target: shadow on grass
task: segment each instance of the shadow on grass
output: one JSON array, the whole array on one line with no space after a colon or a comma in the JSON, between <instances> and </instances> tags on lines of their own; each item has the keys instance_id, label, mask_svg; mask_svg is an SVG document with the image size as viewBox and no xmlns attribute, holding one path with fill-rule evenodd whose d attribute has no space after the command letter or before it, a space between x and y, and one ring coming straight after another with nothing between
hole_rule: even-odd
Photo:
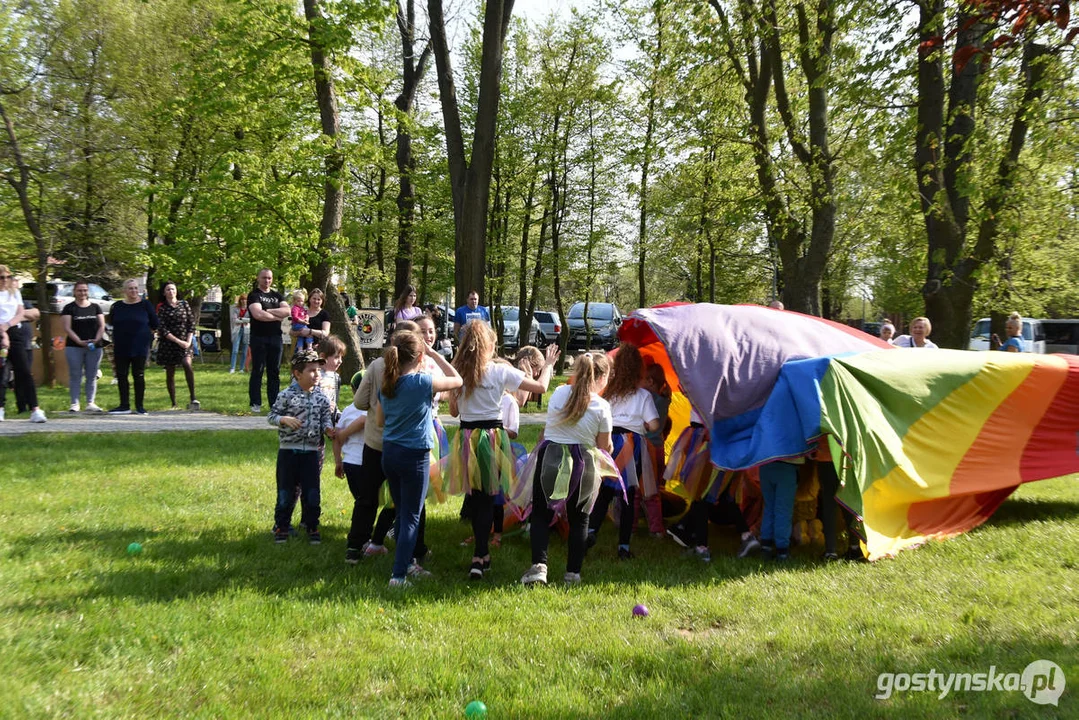
<instances>
[{"instance_id":1,"label":"shadow on grass","mask_svg":"<svg viewBox=\"0 0 1079 720\"><path fill-rule=\"evenodd\" d=\"M1071 520L1079 516L1079 501L1055 500L1017 497L1013 497L1005 501L1001 506L984 525L991 526L999 526L1004 527L1038 521L1062 522Z\"/></svg>"},{"instance_id":2,"label":"shadow on grass","mask_svg":"<svg viewBox=\"0 0 1079 720\"><path fill-rule=\"evenodd\" d=\"M266 595L313 601L361 601L376 598L380 603L449 602L474 597L479 593L520 589L519 578L532 562L527 535L509 536L493 554L492 570L480 583L465 580L472 548L460 545L469 528L446 517L429 520L427 541L433 552L423 563L434 575L420 580L406 592L387 588L394 555L367 558L354 567L344 563L346 527L323 525L323 544L312 547L302 533L283 545L276 545L269 530L241 534L216 528L201 532L140 527L46 532L14 538L8 547L10 559L25 563L60 552L69 555L77 553L91 559L85 571L93 579L90 588L77 599L122 598L154 603L247 590ZM614 534L601 533L601 544L589 552L583 571L586 586L604 583L619 586L647 585L660 588L707 587L763 572L816 572L821 566L806 553L781 566L770 561L719 556L709 565L689 556L671 543L644 537L635 541L636 560L624 562L617 561ZM552 591L565 568L565 542L552 537L550 557ZM52 605L59 609L71 608L72 596L50 600L41 596L29 604L36 608ZM131 542L140 542L144 550L136 556L126 553Z\"/></svg>"}]
</instances>

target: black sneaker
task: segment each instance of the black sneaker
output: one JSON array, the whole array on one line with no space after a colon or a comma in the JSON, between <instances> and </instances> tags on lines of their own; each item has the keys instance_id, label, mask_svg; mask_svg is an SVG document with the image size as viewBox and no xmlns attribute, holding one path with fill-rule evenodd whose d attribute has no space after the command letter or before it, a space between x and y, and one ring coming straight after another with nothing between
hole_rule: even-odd
<instances>
[{"instance_id":1,"label":"black sneaker","mask_svg":"<svg viewBox=\"0 0 1079 720\"><path fill-rule=\"evenodd\" d=\"M787 562L790 558L790 553L788 548L777 548L773 559L777 562Z\"/></svg>"},{"instance_id":2,"label":"black sneaker","mask_svg":"<svg viewBox=\"0 0 1079 720\"><path fill-rule=\"evenodd\" d=\"M776 552L776 547L773 540L760 540L760 554L766 558L772 557Z\"/></svg>"},{"instance_id":3,"label":"black sneaker","mask_svg":"<svg viewBox=\"0 0 1079 720\"><path fill-rule=\"evenodd\" d=\"M108 411L108 414L120 415L124 415L131 414L131 410L129 406L122 405Z\"/></svg>"},{"instance_id":4,"label":"black sneaker","mask_svg":"<svg viewBox=\"0 0 1079 720\"><path fill-rule=\"evenodd\" d=\"M312 545L321 545L321 536L319 530L314 530L307 533L309 542Z\"/></svg>"},{"instance_id":5,"label":"black sneaker","mask_svg":"<svg viewBox=\"0 0 1079 720\"><path fill-rule=\"evenodd\" d=\"M835 562L839 560L839 556L834 552L828 551L830 552L825 552L822 556L822 560L829 562Z\"/></svg>"},{"instance_id":6,"label":"black sneaker","mask_svg":"<svg viewBox=\"0 0 1079 720\"><path fill-rule=\"evenodd\" d=\"M482 561L478 560L474 560L471 564L468 577L469 580L481 580L483 577L484 570Z\"/></svg>"},{"instance_id":7,"label":"black sneaker","mask_svg":"<svg viewBox=\"0 0 1079 720\"><path fill-rule=\"evenodd\" d=\"M761 544L752 534L742 542L737 555L738 558L745 558L754 553L763 549Z\"/></svg>"},{"instance_id":8,"label":"black sneaker","mask_svg":"<svg viewBox=\"0 0 1079 720\"><path fill-rule=\"evenodd\" d=\"M490 571L491 564L491 560L488 556L488 558L482 561L482 569L485 573Z\"/></svg>"},{"instance_id":9,"label":"black sneaker","mask_svg":"<svg viewBox=\"0 0 1079 720\"><path fill-rule=\"evenodd\" d=\"M148 411L144 408L143 407L139 407L135 409L135 414L142 415L147 415Z\"/></svg>"},{"instance_id":10,"label":"black sneaker","mask_svg":"<svg viewBox=\"0 0 1079 720\"><path fill-rule=\"evenodd\" d=\"M667 535L671 537L676 544L683 548L690 548L693 546L690 535L683 525L675 525L667 530Z\"/></svg>"},{"instance_id":11,"label":"black sneaker","mask_svg":"<svg viewBox=\"0 0 1079 720\"><path fill-rule=\"evenodd\" d=\"M359 563L363 556L363 551L355 548L347 548L346 551L345 560L346 564L355 565Z\"/></svg>"},{"instance_id":12,"label":"black sneaker","mask_svg":"<svg viewBox=\"0 0 1079 720\"><path fill-rule=\"evenodd\" d=\"M287 543L289 537L289 533L287 529L278 528L274 528L274 543L279 544Z\"/></svg>"},{"instance_id":13,"label":"black sneaker","mask_svg":"<svg viewBox=\"0 0 1079 720\"><path fill-rule=\"evenodd\" d=\"M630 560L636 558L629 548L618 548L618 560Z\"/></svg>"}]
</instances>

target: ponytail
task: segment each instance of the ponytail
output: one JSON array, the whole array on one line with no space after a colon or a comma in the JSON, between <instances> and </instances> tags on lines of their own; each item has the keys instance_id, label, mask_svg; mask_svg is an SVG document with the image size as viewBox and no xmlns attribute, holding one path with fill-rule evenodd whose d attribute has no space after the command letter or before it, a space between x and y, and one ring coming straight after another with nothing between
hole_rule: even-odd
<instances>
[{"instance_id":1,"label":"ponytail","mask_svg":"<svg viewBox=\"0 0 1079 720\"><path fill-rule=\"evenodd\" d=\"M381 390L383 396L391 398L395 396L396 385L400 375L400 368L398 350L396 346L391 346L383 353L384 369Z\"/></svg>"},{"instance_id":2,"label":"ponytail","mask_svg":"<svg viewBox=\"0 0 1079 720\"><path fill-rule=\"evenodd\" d=\"M586 353L577 360L572 379L572 388L570 396L558 422L565 422L569 424L576 424L584 415L588 408L595 383L601 378L608 374L610 365L606 356L600 353Z\"/></svg>"}]
</instances>

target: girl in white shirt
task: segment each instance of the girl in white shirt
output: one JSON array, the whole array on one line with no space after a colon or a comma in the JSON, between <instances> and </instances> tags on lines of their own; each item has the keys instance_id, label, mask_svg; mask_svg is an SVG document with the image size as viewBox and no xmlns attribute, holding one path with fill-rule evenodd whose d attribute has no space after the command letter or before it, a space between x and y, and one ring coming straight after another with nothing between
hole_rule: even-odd
<instances>
[{"instance_id":1,"label":"girl in white shirt","mask_svg":"<svg viewBox=\"0 0 1079 720\"><path fill-rule=\"evenodd\" d=\"M559 353L556 345L547 349L546 364L539 380L534 380L512 366L494 363L496 339L489 325L481 321L466 324L458 353L453 362L464 382L463 386L449 396L450 414L460 417L461 426L451 445L449 456L448 483L450 493L466 493L470 496L471 518L475 545L468 578L475 580L481 579L490 566L489 542L493 519L493 498L500 491L509 489L515 478L513 456L509 438L502 427L501 412L501 399L504 392L523 391L545 393L549 385L552 366Z\"/></svg>"},{"instance_id":2,"label":"girl in white shirt","mask_svg":"<svg viewBox=\"0 0 1079 720\"><path fill-rule=\"evenodd\" d=\"M522 470L520 480L510 497L511 502L522 507L532 500L530 535L533 564L520 581L526 585L547 583L547 555L550 527L554 514L564 511L569 521L567 569L563 579L567 583L580 583L589 518L603 478L618 478L618 470L610 454L612 422L610 404L599 395L607 384L610 363L602 353L585 353L576 363L571 385L563 385L553 392L548 402L548 423L535 450Z\"/></svg>"},{"instance_id":3,"label":"girl in white shirt","mask_svg":"<svg viewBox=\"0 0 1079 720\"><path fill-rule=\"evenodd\" d=\"M613 455L621 475L620 481L608 480L603 483L590 517L587 544L589 548L593 546L612 499L618 497L619 517L618 558L624 560L631 559L630 543L634 522L635 497L639 491L646 497L653 497L658 491L655 468L643 435L645 431L655 431L659 426L659 415L650 393L639 386L643 377L643 361L636 345L622 343L615 354L610 381L603 393L604 398L610 403L613 423Z\"/></svg>"}]
</instances>

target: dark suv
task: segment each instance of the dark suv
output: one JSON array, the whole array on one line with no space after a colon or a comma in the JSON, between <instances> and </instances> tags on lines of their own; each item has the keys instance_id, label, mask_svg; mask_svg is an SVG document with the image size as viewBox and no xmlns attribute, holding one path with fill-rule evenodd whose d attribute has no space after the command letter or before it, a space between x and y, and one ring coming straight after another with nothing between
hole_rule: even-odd
<instances>
[{"instance_id":1,"label":"dark suv","mask_svg":"<svg viewBox=\"0 0 1079 720\"><path fill-rule=\"evenodd\" d=\"M622 322L622 315L614 303L589 303L587 321L584 316L585 302L575 302L567 314L567 321L569 336L567 349L574 351L589 348L612 349L618 345L618 329ZM590 336L586 337L586 329Z\"/></svg>"}]
</instances>

